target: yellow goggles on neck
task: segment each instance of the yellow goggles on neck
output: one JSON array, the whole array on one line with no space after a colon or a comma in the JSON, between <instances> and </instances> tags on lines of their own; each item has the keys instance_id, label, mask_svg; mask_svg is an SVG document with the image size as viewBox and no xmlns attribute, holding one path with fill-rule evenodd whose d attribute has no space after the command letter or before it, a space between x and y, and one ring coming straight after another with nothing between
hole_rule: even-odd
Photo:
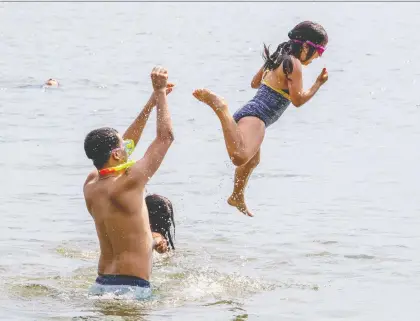
<instances>
[{"instance_id":1,"label":"yellow goggles on neck","mask_svg":"<svg viewBox=\"0 0 420 321\"><path fill-rule=\"evenodd\" d=\"M133 152L135 148L135 145L133 140L129 139L130 140L124 140L123 143L124 148L128 155L131 155Z\"/></svg>"}]
</instances>

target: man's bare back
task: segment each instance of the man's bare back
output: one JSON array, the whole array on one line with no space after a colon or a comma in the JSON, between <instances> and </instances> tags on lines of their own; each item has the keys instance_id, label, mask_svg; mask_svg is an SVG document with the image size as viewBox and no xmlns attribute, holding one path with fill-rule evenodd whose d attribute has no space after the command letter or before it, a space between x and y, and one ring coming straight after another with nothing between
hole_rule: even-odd
<instances>
[{"instance_id":1,"label":"man's bare back","mask_svg":"<svg viewBox=\"0 0 420 321\"><path fill-rule=\"evenodd\" d=\"M94 220L100 244L101 254L98 267L98 273L103 274L116 274L137 276L149 281L151 271L152 241L148 212L144 202L144 186L134 186L130 189L127 189L127 174L116 177L101 178L96 172L85 186L85 196L88 209Z\"/></svg>"},{"instance_id":2,"label":"man's bare back","mask_svg":"<svg viewBox=\"0 0 420 321\"><path fill-rule=\"evenodd\" d=\"M158 169L173 141L173 135L171 119L169 114L166 95L172 91L173 85L167 83L167 71L162 68L154 68L151 75L154 92L143 110L122 136L115 130L111 128L101 128L91 131L85 138L85 151L88 158L92 159L97 170L90 173L84 185L84 194L87 208L94 220L100 245L101 252L98 267L98 277L95 285L97 292L103 293L116 286L150 288L149 280L151 273L153 248L163 249L162 242L167 242L161 237L157 237L154 243L151 231L148 213L144 198L145 185ZM143 158L135 162L129 162L128 157L139 140L148 118L155 104L157 105L157 133L156 137L147 150Z\"/></svg>"}]
</instances>

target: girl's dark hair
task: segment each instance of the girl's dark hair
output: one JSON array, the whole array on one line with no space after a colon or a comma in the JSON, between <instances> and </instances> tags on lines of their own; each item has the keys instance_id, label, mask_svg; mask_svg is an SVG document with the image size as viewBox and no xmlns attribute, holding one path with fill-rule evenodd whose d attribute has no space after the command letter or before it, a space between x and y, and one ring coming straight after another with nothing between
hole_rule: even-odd
<instances>
[{"instance_id":1,"label":"girl's dark hair","mask_svg":"<svg viewBox=\"0 0 420 321\"><path fill-rule=\"evenodd\" d=\"M298 59L302 51L302 43L295 42L292 40L309 41L321 45L326 45L328 42L328 36L324 28L319 24L309 21L304 21L295 26L288 34L290 40L282 43L278 46L276 51L270 54L268 47L264 44L264 52L263 57L265 61L264 70L276 70L283 62L283 71L287 77L293 70L293 63L291 56L297 57ZM310 46L306 60L308 60L312 57L316 50L316 49Z\"/></svg>"},{"instance_id":2,"label":"girl's dark hair","mask_svg":"<svg viewBox=\"0 0 420 321\"><path fill-rule=\"evenodd\" d=\"M147 195L145 199L149 214L149 219L152 232L158 233L162 235L170 245L172 249L175 249L174 243L172 239L171 230L172 224L175 238L175 228L174 213L172 203L166 198L162 196L155 194L151 195Z\"/></svg>"}]
</instances>

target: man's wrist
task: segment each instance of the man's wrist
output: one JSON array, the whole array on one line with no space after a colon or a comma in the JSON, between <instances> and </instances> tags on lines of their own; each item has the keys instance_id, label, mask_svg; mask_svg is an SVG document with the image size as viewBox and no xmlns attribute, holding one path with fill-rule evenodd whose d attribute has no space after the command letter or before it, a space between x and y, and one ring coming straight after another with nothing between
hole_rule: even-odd
<instances>
[{"instance_id":1,"label":"man's wrist","mask_svg":"<svg viewBox=\"0 0 420 321\"><path fill-rule=\"evenodd\" d=\"M165 88L157 89L154 90L154 94L157 95L162 95L162 94L166 95L166 86Z\"/></svg>"},{"instance_id":2,"label":"man's wrist","mask_svg":"<svg viewBox=\"0 0 420 321\"><path fill-rule=\"evenodd\" d=\"M156 104L156 97L153 93L147 102L145 107L148 108L153 108Z\"/></svg>"}]
</instances>

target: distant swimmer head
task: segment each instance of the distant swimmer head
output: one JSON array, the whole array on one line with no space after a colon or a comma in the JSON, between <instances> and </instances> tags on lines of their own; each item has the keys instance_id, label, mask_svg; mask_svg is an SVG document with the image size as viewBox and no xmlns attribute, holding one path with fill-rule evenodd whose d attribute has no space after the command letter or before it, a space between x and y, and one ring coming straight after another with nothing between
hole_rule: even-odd
<instances>
[{"instance_id":1,"label":"distant swimmer head","mask_svg":"<svg viewBox=\"0 0 420 321\"><path fill-rule=\"evenodd\" d=\"M157 233L161 234L166 240L173 250L175 249L174 243L172 237L171 230L173 230L175 236L175 230L174 213L172 203L166 198L157 194L153 194L149 195L145 198L147 208L148 208L151 231Z\"/></svg>"},{"instance_id":2,"label":"distant swimmer head","mask_svg":"<svg viewBox=\"0 0 420 321\"><path fill-rule=\"evenodd\" d=\"M276 69L283 63L283 70L287 77L287 75L293 72L293 62L290 56L293 56L301 61L302 65L308 65L315 59L321 56L326 49L326 46L328 42L328 36L324 28L319 24L309 21L304 21L295 26L288 34L290 40L282 43L278 46L276 51L270 54L269 49L265 44L264 47L264 55L263 55L265 62L264 68L270 70Z\"/></svg>"},{"instance_id":3,"label":"distant swimmer head","mask_svg":"<svg viewBox=\"0 0 420 321\"><path fill-rule=\"evenodd\" d=\"M55 79L50 78L50 79L47 80L44 85L50 87L59 87L59 82Z\"/></svg>"},{"instance_id":4,"label":"distant swimmer head","mask_svg":"<svg viewBox=\"0 0 420 321\"><path fill-rule=\"evenodd\" d=\"M105 168L117 166L127 162L128 158L133 151L135 146L134 141L130 140L124 140L121 136L114 128L104 127L91 131L86 137L84 143L84 149L87 157L92 160L95 167L99 170Z\"/></svg>"}]
</instances>

